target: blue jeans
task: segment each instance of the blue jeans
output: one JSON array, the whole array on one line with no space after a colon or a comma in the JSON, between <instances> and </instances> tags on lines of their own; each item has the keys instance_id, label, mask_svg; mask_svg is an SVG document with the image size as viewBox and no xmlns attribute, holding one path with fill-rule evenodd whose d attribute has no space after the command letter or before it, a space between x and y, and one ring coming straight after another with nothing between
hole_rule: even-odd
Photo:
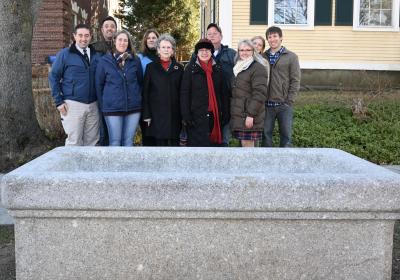
<instances>
[{"instance_id":1,"label":"blue jeans","mask_svg":"<svg viewBox=\"0 0 400 280\"><path fill-rule=\"evenodd\" d=\"M140 113L134 113L124 116L105 116L105 120L106 122L109 135L109 146L133 146L133 140L139 121L140 117Z\"/></svg>"},{"instance_id":2,"label":"blue jeans","mask_svg":"<svg viewBox=\"0 0 400 280\"><path fill-rule=\"evenodd\" d=\"M293 118L293 108L288 105L284 104L276 107L266 107L266 114L264 124L264 132L263 147L273 147L273 141L272 137L276 118L278 121L280 137L280 147L292 147L291 138Z\"/></svg>"}]
</instances>

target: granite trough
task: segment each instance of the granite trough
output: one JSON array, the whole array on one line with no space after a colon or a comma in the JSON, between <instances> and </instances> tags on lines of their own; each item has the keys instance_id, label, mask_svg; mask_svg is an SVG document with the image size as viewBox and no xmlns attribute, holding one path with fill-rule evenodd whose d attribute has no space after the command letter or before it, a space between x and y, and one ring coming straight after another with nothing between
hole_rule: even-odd
<instances>
[{"instance_id":1,"label":"granite trough","mask_svg":"<svg viewBox=\"0 0 400 280\"><path fill-rule=\"evenodd\" d=\"M226 148L84 147L59 147L5 175L2 181L2 202L15 220L17 279L284 279L356 279L390 280L391 273L393 229L395 220L400 218L400 175L339 150L331 149Z\"/></svg>"}]
</instances>

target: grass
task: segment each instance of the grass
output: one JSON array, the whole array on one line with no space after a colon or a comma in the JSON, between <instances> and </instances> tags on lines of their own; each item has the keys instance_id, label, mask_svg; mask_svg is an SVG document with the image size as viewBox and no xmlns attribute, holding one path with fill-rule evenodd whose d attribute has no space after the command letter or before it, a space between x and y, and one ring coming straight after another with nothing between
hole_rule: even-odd
<instances>
[{"instance_id":1,"label":"grass","mask_svg":"<svg viewBox=\"0 0 400 280\"><path fill-rule=\"evenodd\" d=\"M14 233L13 226L0 226L0 244L6 244L12 242L14 238Z\"/></svg>"}]
</instances>

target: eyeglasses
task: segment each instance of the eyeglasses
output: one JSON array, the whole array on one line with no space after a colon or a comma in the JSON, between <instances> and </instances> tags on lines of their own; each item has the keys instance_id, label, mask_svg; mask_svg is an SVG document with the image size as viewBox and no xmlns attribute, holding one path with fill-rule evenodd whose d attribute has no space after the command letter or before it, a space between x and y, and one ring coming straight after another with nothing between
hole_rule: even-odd
<instances>
[{"instance_id":1,"label":"eyeglasses","mask_svg":"<svg viewBox=\"0 0 400 280\"><path fill-rule=\"evenodd\" d=\"M239 52L251 52L254 50L250 49L239 49Z\"/></svg>"}]
</instances>

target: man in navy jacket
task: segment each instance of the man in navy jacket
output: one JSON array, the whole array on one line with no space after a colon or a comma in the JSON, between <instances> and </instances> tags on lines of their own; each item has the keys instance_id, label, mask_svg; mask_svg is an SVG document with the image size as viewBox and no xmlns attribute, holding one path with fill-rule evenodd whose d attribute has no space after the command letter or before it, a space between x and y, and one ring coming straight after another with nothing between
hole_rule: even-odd
<instances>
[{"instance_id":1,"label":"man in navy jacket","mask_svg":"<svg viewBox=\"0 0 400 280\"><path fill-rule=\"evenodd\" d=\"M96 65L97 55L94 49L89 44L91 37L90 27L85 24L78 24L73 31L74 43L69 47L62 50L58 53L49 75L49 79L52 95L58 111L60 112L62 124L67 137L65 144L67 146L92 146L96 145L99 139L99 110L97 104L97 100L94 83L94 76Z\"/></svg>"},{"instance_id":2,"label":"man in navy jacket","mask_svg":"<svg viewBox=\"0 0 400 280\"><path fill-rule=\"evenodd\" d=\"M207 28L206 38L211 41L214 47L214 51L213 56L216 62L220 64L222 68L224 80L229 93L229 99L232 95L232 84L234 77L233 71L234 63L234 58L236 54L236 51L221 43L223 37L221 27L214 23L210 23ZM223 146L229 146L229 143L231 135L230 131L229 122L223 126Z\"/></svg>"}]
</instances>

